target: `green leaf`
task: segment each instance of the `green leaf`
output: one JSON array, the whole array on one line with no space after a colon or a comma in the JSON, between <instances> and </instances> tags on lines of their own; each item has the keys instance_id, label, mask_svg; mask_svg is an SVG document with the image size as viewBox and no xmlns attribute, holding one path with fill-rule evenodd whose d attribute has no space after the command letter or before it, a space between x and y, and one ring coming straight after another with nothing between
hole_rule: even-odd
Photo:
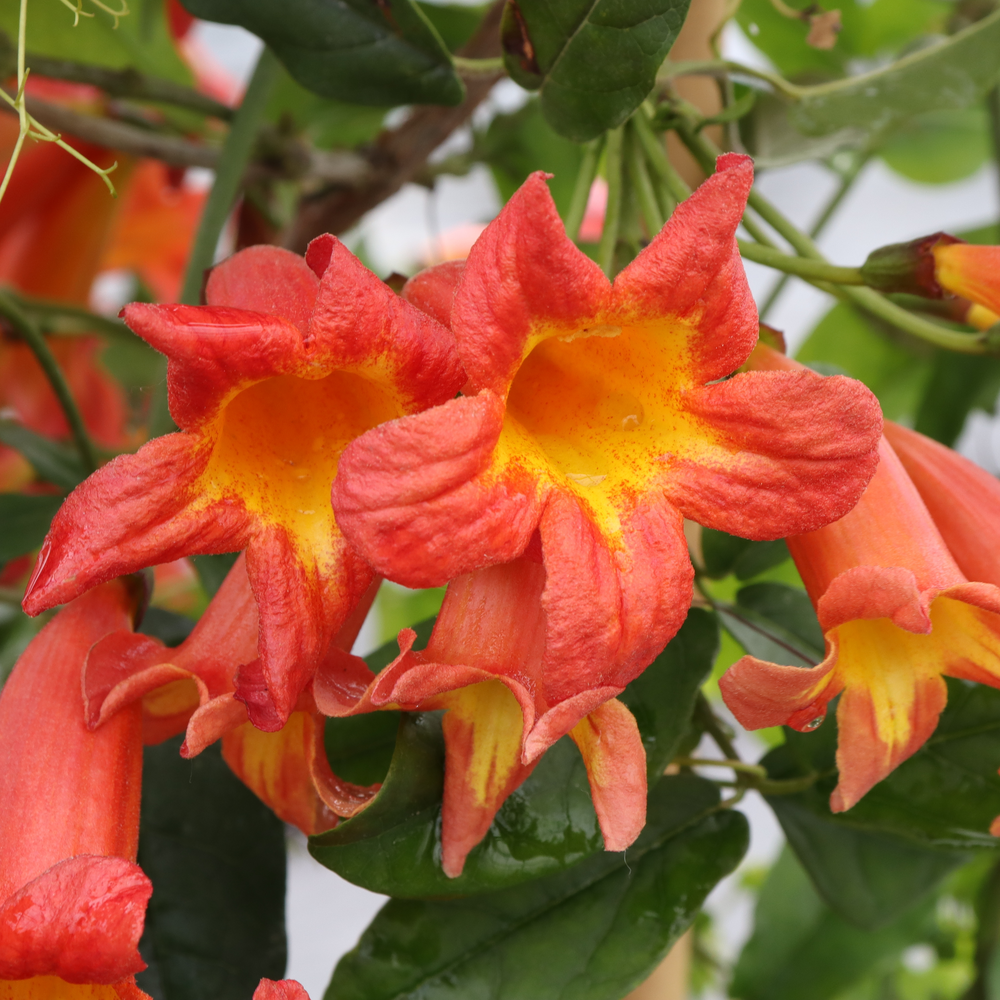
<instances>
[{"instance_id":1,"label":"green leaf","mask_svg":"<svg viewBox=\"0 0 1000 1000\"><path fill-rule=\"evenodd\" d=\"M28 8L26 49L36 54L118 69L132 67L144 73L186 84L192 84L191 72L178 54L169 35L164 16L165 5L159 0L129 1L130 13L120 19L116 30L113 18L98 10L93 17L81 17L74 27L74 12L59 3L33 4ZM17 38L18 4L8 3L0 6L0 27L12 40Z\"/></svg>"},{"instance_id":2,"label":"green leaf","mask_svg":"<svg viewBox=\"0 0 1000 1000\"><path fill-rule=\"evenodd\" d=\"M842 993L880 962L900 952L915 941L924 940L933 928L932 908L929 904L910 911L897 921L875 931L852 925L825 905L791 851L786 847L762 886L756 907L753 934L740 954L728 995L741 1000L828 1000Z\"/></svg>"},{"instance_id":3,"label":"green leaf","mask_svg":"<svg viewBox=\"0 0 1000 1000\"><path fill-rule=\"evenodd\" d=\"M539 100L533 99L515 113L495 117L479 143L479 156L490 166L502 200L507 201L532 171L542 170L553 175L548 185L558 209L563 215L569 207L583 153L581 146L561 136L545 121Z\"/></svg>"},{"instance_id":4,"label":"green leaf","mask_svg":"<svg viewBox=\"0 0 1000 1000\"><path fill-rule=\"evenodd\" d=\"M717 601L716 607L721 623L728 633L751 655L759 659L784 665L805 667L814 666L823 659L822 647L817 647L795 631L751 607Z\"/></svg>"},{"instance_id":5,"label":"green leaf","mask_svg":"<svg viewBox=\"0 0 1000 1000\"><path fill-rule=\"evenodd\" d=\"M155 606L151 606L146 609L138 632L160 639L167 647L175 647L181 644L190 634L196 622L190 617Z\"/></svg>"},{"instance_id":6,"label":"green leaf","mask_svg":"<svg viewBox=\"0 0 1000 1000\"><path fill-rule=\"evenodd\" d=\"M933 737L846 813L831 814L827 800L837 781L834 762L837 728L832 716L817 733L802 734L786 729L786 744L769 753L762 762L772 778L787 779L816 773L820 776L812 787L796 795L774 796L768 799L798 856L827 902L849 919L868 927L887 922L920 898L975 849L995 849L996 839L989 835L990 824L1000 812L1000 783L995 746L1000 726L1000 691L948 678L949 701Z\"/></svg>"},{"instance_id":7,"label":"green leaf","mask_svg":"<svg viewBox=\"0 0 1000 1000\"><path fill-rule=\"evenodd\" d=\"M247 1000L262 977L280 979L285 971L286 955L284 917L286 867L283 824L231 773L215 745L190 762L180 758L178 738L145 750L139 863L154 884L140 949L150 968L136 977L140 986L159 1000Z\"/></svg>"},{"instance_id":8,"label":"green leaf","mask_svg":"<svg viewBox=\"0 0 1000 1000\"><path fill-rule=\"evenodd\" d=\"M190 557L204 589L210 598L214 596L222 584L238 557L239 552L214 555L197 555Z\"/></svg>"},{"instance_id":9,"label":"green leaf","mask_svg":"<svg viewBox=\"0 0 1000 1000\"><path fill-rule=\"evenodd\" d=\"M889 833L928 847L963 850L997 847L997 840L988 833L991 822L1000 814L1000 753L995 749L1000 728L1000 691L947 677L948 701L935 732L926 744L846 813L831 815L825 803L836 782L832 770L837 721L832 716L816 734L787 734L787 743L764 758L769 771L780 777L813 772L825 773L808 795L785 798L807 806L832 822L858 829Z\"/></svg>"},{"instance_id":10,"label":"green leaf","mask_svg":"<svg viewBox=\"0 0 1000 1000\"><path fill-rule=\"evenodd\" d=\"M742 587L737 593L737 606L752 611L770 620L803 642L816 657L822 658L825 646L823 632L808 596L803 590L780 583L764 582Z\"/></svg>"},{"instance_id":11,"label":"green leaf","mask_svg":"<svg viewBox=\"0 0 1000 1000\"><path fill-rule=\"evenodd\" d=\"M379 758L387 748L386 722L372 723L350 730L342 724L350 720L328 720L326 736L332 770L350 780L375 782L385 775L385 783L371 805L359 815L309 842L313 857L348 880L369 889L399 897L448 896L489 891L545 875L575 864L604 846L592 803L585 766L574 744L566 736L547 751L531 775L503 804L483 841L470 854L461 877L449 880L440 869L440 822L444 748L435 713L404 717L387 775ZM680 632L654 662L620 697L636 716L646 752L651 785L660 776L687 731L697 690L711 669L718 647L718 629L712 613L693 608ZM363 747L352 757L352 736ZM388 654L378 651L370 659L383 658Z\"/></svg>"},{"instance_id":12,"label":"green leaf","mask_svg":"<svg viewBox=\"0 0 1000 1000\"><path fill-rule=\"evenodd\" d=\"M741 860L749 837L744 816L729 810L716 811L717 792L701 779L687 779L707 786L699 796L677 796L678 778L664 778L652 793L647 827L625 856L603 853L559 874L485 896L447 901L392 900L380 911L355 948L339 962L326 995L329 1000L468 1000L474 996L499 1000L601 1000L620 997L645 978L691 921L709 890Z\"/></svg>"},{"instance_id":13,"label":"green leaf","mask_svg":"<svg viewBox=\"0 0 1000 1000\"><path fill-rule=\"evenodd\" d=\"M687 16L688 0L509 0L504 12L502 31L506 67L512 78L527 89L539 89L544 116L557 132L577 142L587 141L624 122L650 93L657 73Z\"/></svg>"},{"instance_id":14,"label":"green leaf","mask_svg":"<svg viewBox=\"0 0 1000 1000\"><path fill-rule=\"evenodd\" d=\"M865 383L877 396L886 417L893 420L912 419L916 412L932 370L933 351L928 350L912 351L891 339L876 322L846 304L836 304L819 322L797 353L796 358L803 363L819 361L835 364L844 372Z\"/></svg>"},{"instance_id":15,"label":"green leaf","mask_svg":"<svg viewBox=\"0 0 1000 1000\"><path fill-rule=\"evenodd\" d=\"M473 6L421 2L417 0L417 5L436 30L449 51L455 52L469 41L477 29L489 7L489 3L483 3Z\"/></svg>"},{"instance_id":16,"label":"green leaf","mask_svg":"<svg viewBox=\"0 0 1000 1000\"><path fill-rule=\"evenodd\" d=\"M942 350L937 352L926 389L916 414L915 429L951 447L960 434L970 411L977 407L992 410L1000 390L1000 359L993 357L975 357Z\"/></svg>"},{"instance_id":17,"label":"green leaf","mask_svg":"<svg viewBox=\"0 0 1000 1000\"><path fill-rule=\"evenodd\" d=\"M340 0L335 3L317 3L312 0L289 0L279 5L270 0L184 0L184 5L193 15L213 21L240 25L264 39L299 84L318 95L359 104L391 106L401 104L459 104L465 92L441 38L421 10L409 0Z\"/></svg>"},{"instance_id":18,"label":"green leaf","mask_svg":"<svg viewBox=\"0 0 1000 1000\"><path fill-rule=\"evenodd\" d=\"M951 183L969 177L984 164L991 154L986 112L981 106L966 109L933 111L918 115L905 122L880 146L879 153L888 166L901 175L917 182L933 184Z\"/></svg>"},{"instance_id":19,"label":"green leaf","mask_svg":"<svg viewBox=\"0 0 1000 1000\"><path fill-rule=\"evenodd\" d=\"M620 697L636 718L646 751L648 779L651 787L673 758L688 728L698 691L710 673L719 649L719 631L716 616L704 609L692 607L681 630L656 659L640 676L631 682Z\"/></svg>"},{"instance_id":20,"label":"green leaf","mask_svg":"<svg viewBox=\"0 0 1000 1000\"><path fill-rule=\"evenodd\" d=\"M361 785L368 785L383 782L388 772L395 749L401 712L381 711L357 716L327 720L324 735L327 757L334 773L345 780Z\"/></svg>"},{"instance_id":21,"label":"green leaf","mask_svg":"<svg viewBox=\"0 0 1000 1000\"><path fill-rule=\"evenodd\" d=\"M1000 11L940 42L918 50L881 69L832 83L802 89L789 111L791 124L804 135L828 135L843 129L860 129L878 135L921 112L964 109L976 104L1000 76Z\"/></svg>"},{"instance_id":22,"label":"green leaf","mask_svg":"<svg viewBox=\"0 0 1000 1000\"><path fill-rule=\"evenodd\" d=\"M787 560L790 556L784 540L756 542L713 529L703 528L701 534L702 557L706 575L717 580L733 573L740 580L750 579Z\"/></svg>"},{"instance_id":23,"label":"green leaf","mask_svg":"<svg viewBox=\"0 0 1000 1000\"><path fill-rule=\"evenodd\" d=\"M63 496L0 493L0 564L32 551L41 545L48 531L52 519L64 500Z\"/></svg>"},{"instance_id":24,"label":"green leaf","mask_svg":"<svg viewBox=\"0 0 1000 1000\"><path fill-rule=\"evenodd\" d=\"M39 478L65 489L74 489L88 474L82 463L78 452L73 446L51 440L12 420L0 420L0 441L19 452L32 466Z\"/></svg>"},{"instance_id":25,"label":"green leaf","mask_svg":"<svg viewBox=\"0 0 1000 1000\"><path fill-rule=\"evenodd\" d=\"M353 148L371 141L381 129L389 107L358 105L319 96L296 82L282 67L273 86L265 114L267 119L285 129L290 124L299 132L304 133L317 149L327 149L334 147Z\"/></svg>"}]
</instances>

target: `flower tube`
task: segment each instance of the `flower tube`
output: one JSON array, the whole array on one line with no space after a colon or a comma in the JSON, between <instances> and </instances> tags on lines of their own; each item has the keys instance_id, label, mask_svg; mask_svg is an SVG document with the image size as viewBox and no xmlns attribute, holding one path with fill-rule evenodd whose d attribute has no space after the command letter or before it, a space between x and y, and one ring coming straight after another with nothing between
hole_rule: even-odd
<instances>
[{"instance_id":1,"label":"flower tube","mask_svg":"<svg viewBox=\"0 0 1000 1000\"><path fill-rule=\"evenodd\" d=\"M339 779L330 770L323 742L324 723L308 693L303 694L283 727L275 732L263 732L249 723L247 706L235 696L240 677L245 691L260 693L263 686L258 655L258 614L242 555L235 564L189 637L174 649L157 640L122 628L108 634L90 648L82 675L86 724L95 731L127 706L142 705L144 743L153 745L187 730L180 755L190 759L221 738L223 758L236 775L283 820L310 836L334 827L340 817L352 816L368 802L378 787L360 787ZM334 641L341 648L350 649L375 591L372 587Z\"/></svg>"},{"instance_id":2,"label":"flower tube","mask_svg":"<svg viewBox=\"0 0 1000 1000\"><path fill-rule=\"evenodd\" d=\"M879 468L857 506L839 521L810 533L786 539L824 631L827 649L823 662L811 669L777 665L745 655L719 680L723 698L740 723L749 729L785 724L806 732L821 725L829 702L839 693L837 764L841 779L831 798L832 811L845 811L921 746L933 732L947 696L944 675L1000 686L1000 588L988 582L968 582L888 440L882 439ZM758 348L752 363L787 368L797 364L766 348Z\"/></svg>"},{"instance_id":3,"label":"flower tube","mask_svg":"<svg viewBox=\"0 0 1000 1000\"><path fill-rule=\"evenodd\" d=\"M84 725L79 679L85 656L92 643L114 629L131 627L134 598L124 581L112 581L88 593L62 610L28 646L0 694L0 929L0 996L12 1000L140 1000L147 996L134 985L134 974L146 967L137 950L152 884L135 863L138 841L142 754L140 706L121 711L95 734Z\"/></svg>"}]
</instances>

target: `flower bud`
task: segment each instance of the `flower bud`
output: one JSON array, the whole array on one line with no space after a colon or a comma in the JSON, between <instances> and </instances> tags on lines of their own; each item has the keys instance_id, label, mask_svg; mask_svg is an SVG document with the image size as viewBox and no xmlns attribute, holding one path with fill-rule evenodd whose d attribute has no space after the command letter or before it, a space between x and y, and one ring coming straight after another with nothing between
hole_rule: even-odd
<instances>
[{"instance_id":1,"label":"flower bud","mask_svg":"<svg viewBox=\"0 0 1000 1000\"><path fill-rule=\"evenodd\" d=\"M907 293L929 298L942 298L945 290L938 278L935 249L962 242L942 231L909 242L889 245L872 251L860 269L866 285L884 293Z\"/></svg>"}]
</instances>

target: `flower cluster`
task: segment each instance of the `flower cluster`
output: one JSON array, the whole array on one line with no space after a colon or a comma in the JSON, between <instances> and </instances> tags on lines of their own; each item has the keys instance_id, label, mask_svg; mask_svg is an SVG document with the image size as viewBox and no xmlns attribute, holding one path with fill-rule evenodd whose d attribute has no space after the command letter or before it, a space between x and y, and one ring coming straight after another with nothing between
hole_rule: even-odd
<instances>
[{"instance_id":1,"label":"flower cluster","mask_svg":"<svg viewBox=\"0 0 1000 1000\"><path fill-rule=\"evenodd\" d=\"M415 276L398 296L329 235L313 241L304 258L270 246L245 249L210 272L203 306L131 304L123 313L130 328L167 356L170 409L180 430L106 464L71 494L52 524L24 601L28 613L66 605L30 648L0 699L0 713L21 721L3 735L11 821L26 836L44 819L51 846L3 861L5 913L22 914L25 898L48 911L8 948L0 933L0 974L106 985L124 1000L139 995L129 979L141 966L135 947L150 886L134 863L141 746L186 731L182 754L192 757L218 738L232 770L283 818L312 835L363 809L378 789L348 784L332 772L322 746L324 718L383 710L443 710L446 753L441 867L456 877L501 805L553 743L568 734L582 753L607 850L626 849L645 824L646 760L636 721L618 697L676 634L691 604L693 573L685 542L684 519L758 540L820 532L854 508L876 470L882 419L875 397L856 381L795 370L740 371L758 340L758 320L734 239L753 177L749 158L730 154L613 283L567 238L541 173L530 176L461 262L446 262ZM188 639L175 649L133 631L128 574L187 555L244 552ZM350 651L382 576L412 587L448 585L444 602L426 649L404 629L398 657L377 676ZM21 731L55 698L81 747L24 754ZM57 822L32 783L52 768L65 776L67 823ZM63 949L60 926L79 918L104 945ZM262 984L258 996L300 996L292 984ZM952 587L946 599L979 612L983 606ZM49 665L57 646L74 652Z\"/></svg>"}]
</instances>

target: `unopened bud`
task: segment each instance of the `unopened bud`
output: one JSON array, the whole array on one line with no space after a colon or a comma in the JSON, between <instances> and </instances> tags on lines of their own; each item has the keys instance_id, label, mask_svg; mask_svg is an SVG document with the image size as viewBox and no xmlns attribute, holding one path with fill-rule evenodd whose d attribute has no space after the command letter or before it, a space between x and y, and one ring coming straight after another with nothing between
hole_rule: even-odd
<instances>
[{"instance_id":1,"label":"unopened bud","mask_svg":"<svg viewBox=\"0 0 1000 1000\"><path fill-rule=\"evenodd\" d=\"M890 245L873 250L860 269L866 285L884 293L907 293L929 298L943 298L944 290L936 278L935 247L963 242L948 234L940 232L906 243Z\"/></svg>"}]
</instances>

